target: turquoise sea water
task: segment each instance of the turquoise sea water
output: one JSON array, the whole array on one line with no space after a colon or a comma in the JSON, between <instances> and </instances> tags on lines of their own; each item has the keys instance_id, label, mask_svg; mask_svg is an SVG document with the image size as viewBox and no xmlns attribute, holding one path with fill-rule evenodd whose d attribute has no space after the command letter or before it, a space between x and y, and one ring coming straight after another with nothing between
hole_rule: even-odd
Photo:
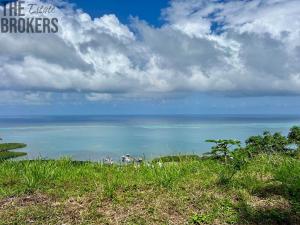
<instances>
[{"instance_id":1,"label":"turquoise sea water","mask_svg":"<svg viewBox=\"0 0 300 225\"><path fill-rule=\"evenodd\" d=\"M216 116L58 116L12 117L4 117L0 118L0 136L7 142L23 142L29 144L25 150L29 154L24 158L33 159L39 157L50 159L55 159L64 156L68 156L78 160L86 160L99 161L106 157L111 157L117 160L124 154L130 154L134 156L144 156L149 159L158 156L174 154L195 153L203 153L209 151L210 145L204 141L207 139L231 138L244 140L251 135L256 135L261 133L266 130L283 132L283 135L287 133L289 128L294 125L300 125L300 116L296 116L236 115L228 116L224 115Z\"/></svg>"}]
</instances>

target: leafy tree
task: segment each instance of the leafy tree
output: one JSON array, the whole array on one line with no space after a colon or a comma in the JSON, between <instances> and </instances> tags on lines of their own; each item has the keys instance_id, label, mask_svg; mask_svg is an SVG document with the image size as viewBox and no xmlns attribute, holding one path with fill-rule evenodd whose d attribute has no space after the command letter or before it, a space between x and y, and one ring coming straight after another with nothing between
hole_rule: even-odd
<instances>
[{"instance_id":1,"label":"leafy tree","mask_svg":"<svg viewBox=\"0 0 300 225\"><path fill-rule=\"evenodd\" d=\"M227 164L228 158L234 147L236 148L234 149L242 147L241 146L241 142L237 140L228 139L230 140L228 140L221 139L217 140L208 140L205 142L213 143L216 145L211 148L211 154L216 157L220 157L224 158L224 159Z\"/></svg>"},{"instance_id":2,"label":"leafy tree","mask_svg":"<svg viewBox=\"0 0 300 225\"><path fill-rule=\"evenodd\" d=\"M287 138L279 133L278 132L273 134L267 131L262 134L264 135L253 136L246 140L246 149L252 154L267 153L284 152L288 150L288 148L287 147L289 143Z\"/></svg>"},{"instance_id":3,"label":"leafy tree","mask_svg":"<svg viewBox=\"0 0 300 225\"><path fill-rule=\"evenodd\" d=\"M289 133L288 136L288 140L290 144L294 144L297 145L297 146L300 151L300 127L296 126L295 126L291 128Z\"/></svg>"},{"instance_id":4,"label":"leafy tree","mask_svg":"<svg viewBox=\"0 0 300 225\"><path fill-rule=\"evenodd\" d=\"M281 133L277 132L273 134L273 141L272 150L275 152L285 152L289 150L288 146L289 144L289 142L286 136L283 136Z\"/></svg>"},{"instance_id":5,"label":"leafy tree","mask_svg":"<svg viewBox=\"0 0 300 225\"><path fill-rule=\"evenodd\" d=\"M267 143L263 141L263 137L261 136L252 136L247 139L245 143L246 143L246 149L247 149L252 153L250 154L255 154L260 152L264 152L268 149L268 145Z\"/></svg>"},{"instance_id":6,"label":"leafy tree","mask_svg":"<svg viewBox=\"0 0 300 225\"><path fill-rule=\"evenodd\" d=\"M223 157L226 164L226 168L225 170L220 172L219 177L219 183L223 185L225 185L229 183L234 175L239 171L243 169L248 163L250 159L250 154L246 148L242 148L241 146L241 142L237 140L233 140L229 139L231 140L208 140L206 141L212 143L216 144L213 146L210 154L216 157Z\"/></svg>"}]
</instances>

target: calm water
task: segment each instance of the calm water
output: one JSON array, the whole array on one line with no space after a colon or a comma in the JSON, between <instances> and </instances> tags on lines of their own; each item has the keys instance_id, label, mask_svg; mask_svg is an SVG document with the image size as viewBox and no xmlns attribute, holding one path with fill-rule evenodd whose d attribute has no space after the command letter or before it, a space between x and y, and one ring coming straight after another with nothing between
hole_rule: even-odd
<instances>
[{"instance_id":1,"label":"calm water","mask_svg":"<svg viewBox=\"0 0 300 225\"><path fill-rule=\"evenodd\" d=\"M130 154L136 156L145 156L150 159L156 156L184 153L203 153L208 151L210 145L204 142L207 139L222 138L232 138L244 140L249 136L259 134L266 130L274 131L279 131L285 134L292 125L300 125L300 116L80 116L42 117L36 117L0 118L0 136L7 142L23 142L29 144L25 150L28 152L27 158L31 159L39 157L48 158L59 158L63 156L69 156L77 160L89 160L98 161L108 156L118 159L124 154Z\"/></svg>"}]
</instances>

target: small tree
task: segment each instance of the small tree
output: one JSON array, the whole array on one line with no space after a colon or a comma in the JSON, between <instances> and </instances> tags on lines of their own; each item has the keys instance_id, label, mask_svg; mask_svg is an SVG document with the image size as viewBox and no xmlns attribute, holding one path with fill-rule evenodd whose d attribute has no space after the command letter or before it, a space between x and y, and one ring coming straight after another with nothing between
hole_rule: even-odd
<instances>
[{"instance_id":1,"label":"small tree","mask_svg":"<svg viewBox=\"0 0 300 225\"><path fill-rule=\"evenodd\" d=\"M228 157L233 149L234 146L236 147L234 149L242 147L241 146L241 142L237 140L228 139L230 140L228 140L220 139L218 140L208 140L205 142L213 143L216 145L211 148L211 154L215 156L216 157L220 157L224 158L224 160L227 164L228 158Z\"/></svg>"},{"instance_id":2,"label":"small tree","mask_svg":"<svg viewBox=\"0 0 300 225\"><path fill-rule=\"evenodd\" d=\"M250 160L251 158L251 154L248 149L244 148L239 148L230 153L231 159L232 157L231 163L233 167L234 170L238 171L242 169Z\"/></svg>"},{"instance_id":3,"label":"small tree","mask_svg":"<svg viewBox=\"0 0 300 225\"><path fill-rule=\"evenodd\" d=\"M288 136L288 140L290 144L294 144L297 145L298 150L300 150L300 127L295 126L291 128L289 133Z\"/></svg>"}]
</instances>

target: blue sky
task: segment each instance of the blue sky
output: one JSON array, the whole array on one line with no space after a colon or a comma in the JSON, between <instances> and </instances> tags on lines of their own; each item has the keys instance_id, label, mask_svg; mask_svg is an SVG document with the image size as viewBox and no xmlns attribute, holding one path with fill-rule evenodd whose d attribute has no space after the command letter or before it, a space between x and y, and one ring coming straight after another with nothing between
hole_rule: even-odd
<instances>
[{"instance_id":1,"label":"blue sky","mask_svg":"<svg viewBox=\"0 0 300 225\"><path fill-rule=\"evenodd\" d=\"M77 0L75 1L68 1L77 5L77 7L81 8L85 11L89 13L93 17L98 17L105 14L115 14L119 19L123 23L129 23L130 16L137 17L148 22L149 23L155 26L159 26L163 24L161 17L161 10L165 8L169 5L169 0L154 0L150 1L132 0L128 0L124 1L120 0L105 0L95 1L92 3L88 3L84 0Z\"/></svg>"},{"instance_id":2,"label":"blue sky","mask_svg":"<svg viewBox=\"0 0 300 225\"><path fill-rule=\"evenodd\" d=\"M300 27L300 5L298 0L276 0L265 1L261 0L243 1L175 0L171 1L163 0L148 1L132 0L122 1L118 0L103 0L92 3L81 0L70 1L62 8L57 8L54 17L59 17L60 32L56 34L0 34L0 115L41 114L298 114L300 110ZM39 4L44 4L39 0L35 0Z\"/></svg>"}]
</instances>

